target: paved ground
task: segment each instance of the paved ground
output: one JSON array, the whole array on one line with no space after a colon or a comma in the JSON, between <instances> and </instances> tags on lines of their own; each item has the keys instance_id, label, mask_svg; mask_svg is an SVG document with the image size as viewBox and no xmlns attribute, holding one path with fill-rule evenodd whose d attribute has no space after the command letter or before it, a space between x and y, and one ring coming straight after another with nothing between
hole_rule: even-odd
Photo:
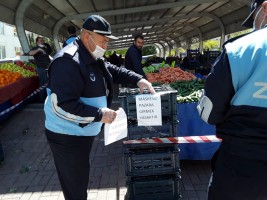
<instances>
[{"instance_id":1,"label":"paved ground","mask_svg":"<svg viewBox=\"0 0 267 200\"><path fill-rule=\"evenodd\" d=\"M0 165L0 200L57 200L64 199L58 180L50 150L45 138L44 131L44 114L40 104L33 104L26 107L22 110L13 115L5 122L1 126L0 134L5 154L5 162ZM88 189L88 199L93 200L123 200L127 190L125 181L126 181L123 156L123 150L121 141L104 147L103 135L101 134L95 139L90 157L91 161L90 181ZM181 189L182 199L189 200L202 200L206 199L206 190L210 174L209 161L181 161L182 179Z\"/></svg>"}]
</instances>

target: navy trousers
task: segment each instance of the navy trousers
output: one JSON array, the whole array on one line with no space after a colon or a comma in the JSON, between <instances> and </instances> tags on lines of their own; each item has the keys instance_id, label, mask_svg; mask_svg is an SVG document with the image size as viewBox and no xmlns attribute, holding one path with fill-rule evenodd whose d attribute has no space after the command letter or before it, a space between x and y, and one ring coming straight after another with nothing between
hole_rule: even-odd
<instances>
[{"instance_id":1,"label":"navy trousers","mask_svg":"<svg viewBox=\"0 0 267 200\"><path fill-rule=\"evenodd\" d=\"M89 160L89 156L95 136L74 136L56 133L50 131L46 129L46 136L50 146L53 155L56 168L58 175L59 180L66 200L87 200L87 190L89 179L89 173L90 167Z\"/></svg>"},{"instance_id":2,"label":"navy trousers","mask_svg":"<svg viewBox=\"0 0 267 200\"><path fill-rule=\"evenodd\" d=\"M217 158L212 160L215 161L213 168L213 173L211 177L210 184L208 188L208 200L267 200L267 160L257 160L253 158L247 158L235 155L234 152L229 152L224 149L222 144L217 154Z\"/></svg>"}]
</instances>

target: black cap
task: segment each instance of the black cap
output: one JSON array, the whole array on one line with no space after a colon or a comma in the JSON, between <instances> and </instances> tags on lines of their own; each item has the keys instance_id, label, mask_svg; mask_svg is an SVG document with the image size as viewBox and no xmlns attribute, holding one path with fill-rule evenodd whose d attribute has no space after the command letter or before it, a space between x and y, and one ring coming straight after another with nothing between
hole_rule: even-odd
<instances>
[{"instance_id":1,"label":"black cap","mask_svg":"<svg viewBox=\"0 0 267 200\"><path fill-rule=\"evenodd\" d=\"M249 15L242 24L242 26L250 28L253 28L253 21L254 23L253 15L258 6L259 6L266 0L252 0L250 8L250 13Z\"/></svg>"},{"instance_id":2,"label":"black cap","mask_svg":"<svg viewBox=\"0 0 267 200\"><path fill-rule=\"evenodd\" d=\"M94 32L109 38L112 39L119 39L111 34L111 27L109 23L102 17L98 15L90 15L85 21L82 27L83 28L90 31Z\"/></svg>"}]
</instances>

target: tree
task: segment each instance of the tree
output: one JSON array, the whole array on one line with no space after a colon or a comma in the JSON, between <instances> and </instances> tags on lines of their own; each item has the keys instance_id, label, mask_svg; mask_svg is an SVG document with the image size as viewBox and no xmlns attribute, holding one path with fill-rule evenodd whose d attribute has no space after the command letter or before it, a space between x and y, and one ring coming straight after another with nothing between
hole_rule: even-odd
<instances>
[{"instance_id":1,"label":"tree","mask_svg":"<svg viewBox=\"0 0 267 200\"><path fill-rule=\"evenodd\" d=\"M29 43L30 48L32 48L36 45L33 33L28 33L27 35Z\"/></svg>"},{"instance_id":2,"label":"tree","mask_svg":"<svg viewBox=\"0 0 267 200\"><path fill-rule=\"evenodd\" d=\"M208 41L204 41L203 49L206 50L211 50L209 51L216 50L220 49L220 41L218 40L206 40Z\"/></svg>"}]
</instances>

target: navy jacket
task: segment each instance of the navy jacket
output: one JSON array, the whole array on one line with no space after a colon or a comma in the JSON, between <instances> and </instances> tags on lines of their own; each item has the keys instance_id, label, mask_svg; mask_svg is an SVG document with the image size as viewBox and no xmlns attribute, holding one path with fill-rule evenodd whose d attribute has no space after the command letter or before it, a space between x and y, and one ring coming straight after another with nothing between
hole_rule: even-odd
<instances>
[{"instance_id":1,"label":"navy jacket","mask_svg":"<svg viewBox=\"0 0 267 200\"><path fill-rule=\"evenodd\" d=\"M133 71L141 75L145 78L147 79L145 74L142 68L143 68L142 63L142 54L140 50L139 50L134 44L130 46L126 53L125 58L125 68Z\"/></svg>"},{"instance_id":2,"label":"navy jacket","mask_svg":"<svg viewBox=\"0 0 267 200\"><path fill-rule=\"evenodd\" d=\"M218 137L223 139L223 143L230 153L234 153L240 156L258 159L263 159L267 160L267 125L266 121L267 117L267 53L267 41L266 37L267 32L267 28L251 33L225 45L225 49L217 60L211 72L206 81L205 88L205 93L199 103L198 108L201 117L210 124L216 125L216 133Z\"/></svg>"},{"instance_id":3,"label":"navy jacket","mask_svg":"<svg viewBox=\"0 0 267 200\"><path fill-rule=\"evenodd\" d=\"M135 84L143 77L124 68L120 68L104 62L100 59L96 61L78 38L72 43L64 48L56 55L49 68L49 81L47 89L48 96L45 105L45 110L46 118L45 125L47 129L55 133L82 136L93 136L99 133L102 125L101 121L102 115L101 108L110 107L112 102L113 83L117 83L117 84L130 82Z\"/></svg>"}]
</instances>

